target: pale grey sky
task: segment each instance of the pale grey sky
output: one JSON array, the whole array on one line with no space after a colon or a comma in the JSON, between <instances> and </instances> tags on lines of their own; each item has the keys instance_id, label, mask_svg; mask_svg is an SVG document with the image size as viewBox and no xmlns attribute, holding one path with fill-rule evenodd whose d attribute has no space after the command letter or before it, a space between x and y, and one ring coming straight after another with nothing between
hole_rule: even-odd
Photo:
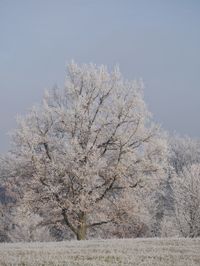
<instances>
[{"instance_id":1,"label":"pale grey sky","mask_svg":"<svg viewBox=\"0 0 200 266\"><path fill-rule=\"evenodd\" d=\"M154 115L154 119L162 124L163 128L171 132L176 131L182 135L186 134L192 137L200 137L200 125L199 121L200 109L200 0L83 0L0 0L0 134L0 153L9 150L9 139L6 133L16 127L15 118L17 114L24 114L35 103L40 101L45 88L50 88L57 84L63 87L67 63L72 59L80 63L92 62L98 64L105 64L111 67L117 63L125 77L130 79L143 78L145 85L145 98L150 110Z\"/></svg>"}]
</instances>

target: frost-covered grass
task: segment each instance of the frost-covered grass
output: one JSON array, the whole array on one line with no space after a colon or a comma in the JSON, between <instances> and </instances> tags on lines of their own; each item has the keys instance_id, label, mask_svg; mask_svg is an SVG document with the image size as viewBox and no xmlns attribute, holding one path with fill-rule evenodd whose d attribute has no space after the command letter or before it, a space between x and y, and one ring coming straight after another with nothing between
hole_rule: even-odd
<instances>
[{"instance_id":1,"label":"frost-covered grass","mask_svg":"<svg viewBox=\"0 0 200 266\"><path fill-rule=\"evenodd\" d=\"M108 240L71 241L67 242L41 243L26 243L4 244L0 245L0 266L11 265L18 265L22 266L29 265L40 266L48 265L97 266L95 265L102 266L106 265L113 266L119 265L142 266L183 266L200 266L200 239L180 239L138 239Z\"/></svg>"}]
</instances>

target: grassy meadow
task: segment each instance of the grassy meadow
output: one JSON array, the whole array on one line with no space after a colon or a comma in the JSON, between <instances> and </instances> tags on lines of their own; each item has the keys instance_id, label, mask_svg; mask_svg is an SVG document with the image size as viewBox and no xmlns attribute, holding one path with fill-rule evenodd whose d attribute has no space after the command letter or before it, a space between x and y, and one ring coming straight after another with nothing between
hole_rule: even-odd
<instances>
[{"instance_id":1,"label":"grassy meadow","mask_svg":"<svg viewBox=\"0 0 200 266\"><path fill-rule=\"evenodd\" d=\"M126 239L98 240L76 241L55 242L43 243L24 243L0 244L0 266L13 266L17 265L24 266L28 265L47 266L61 265L72 266L102 266L106 265L111 266L121 265L140 266L200 266L200 238L194 239L169 238L161 239L156 238L152 239Z\"/></svg>"}]
</instances>

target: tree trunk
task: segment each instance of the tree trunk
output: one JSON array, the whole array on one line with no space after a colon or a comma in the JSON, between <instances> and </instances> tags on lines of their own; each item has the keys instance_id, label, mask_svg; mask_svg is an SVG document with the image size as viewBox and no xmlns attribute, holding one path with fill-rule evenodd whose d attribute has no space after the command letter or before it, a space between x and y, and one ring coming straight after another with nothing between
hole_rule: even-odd
<instances>
[{"instance_id":1,"label":"tree trunk","mask_svg":"<svg viewBox=\"0 0 200 266\"><path fill-rule=\"evenodd\" d=\"M79 227L78 225L76 236L78 241L79 240L85 240L86 238L87 227L86 222L86 216L84 212L81 212L80 217L79 215L80 222Z\"/></svg>"},{"instance_id":2,"label":"tree trunk","mask_svg":"<svg viewBox=\"0 0 200 266\"><path fill-rule=\"evenodd\" d=\"M77 240L85 240L86 238L87 228L86 219L86 215L85 213L81 211L78 216L79 224L77 228L73 225L72 224L69 220L65 209L63 209L62 212L62 214L64 218L64 220L67 225L76 236Z\"/></svg>"},{"instance_id":3,"label":"tree trunk","mask_svg":"<svg viewBox=\"0 0 200 266\"><path fill-rule=\"evenodd\" d=\"M77 240L85 240L86 238L86 226L87 225L83 224L79 226L77 230L77 235L76 233Z\"/></svg>"}]
</instances>

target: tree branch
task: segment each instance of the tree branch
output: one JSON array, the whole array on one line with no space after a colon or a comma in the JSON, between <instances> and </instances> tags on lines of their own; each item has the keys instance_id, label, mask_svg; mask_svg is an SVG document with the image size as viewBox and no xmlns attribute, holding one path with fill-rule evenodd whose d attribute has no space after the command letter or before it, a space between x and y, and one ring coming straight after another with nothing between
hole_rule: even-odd
<instances>
[{"instance_id":1,"label":"tree branch","mask_svg":"<svg viewBox=\"0 0 200 266\"><path fill-rule=\"evenodd\" d=\"M76 234L77 234L77 229L70 223L66 213L66 209L62 209L62 214L65 222L70 229Z\"/></svg>"},{"instance_id":2,"label":"tree branch","mask_svg":"<svg viewBox=\"0 0 200 266\"><path fill-rule=\"evenodd\" d=\"M112 182L110 184L104 191L100 197L95 200L95 202L98 202L104 198L108 191L112 189L112 185L113 187L115 180L116 182L116 174L113 178Z\"/></svg>"},{"instance_id":3,"label":"tree branch","mask_svg":"<svg viewBox=\"0 0 200 266\"><path fill-rule=\"evenodd\" d=\"M101 225L113 222L113 218L112 220L104 221L97 222L92 224L87 225L87 227L90 227L101 226Z\"/></svg>"}]
</instances>

